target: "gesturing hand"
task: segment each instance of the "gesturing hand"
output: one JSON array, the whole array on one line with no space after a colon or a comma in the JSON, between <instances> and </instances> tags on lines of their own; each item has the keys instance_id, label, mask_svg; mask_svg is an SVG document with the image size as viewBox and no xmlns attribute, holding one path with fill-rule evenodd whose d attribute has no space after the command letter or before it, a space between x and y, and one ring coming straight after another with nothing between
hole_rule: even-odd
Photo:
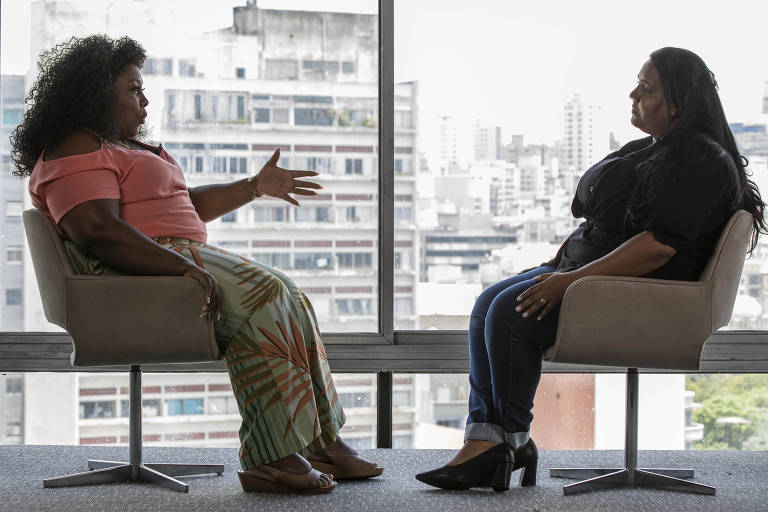
<instances>
[{"instance_id":1,"label":"gesturing hand","mask_svg":"<svg viewBox=\"0 0 768 512\"><path fill-rule=\"evenodd\" d=\"M570 273L544 273L533 278L538 284L532 286L523 292L517 299L520 304L514 309L518 312L522 312L523 317L531 316L540 310L536 320L541 320L553 309L561 302L567 288L576 278Z\"/></svg>"},{"instance_id":2,"label":"gesturing hand","mask_svg":"<svg viewBox=\"0 0 768 512\"><path fill-rule=\"evenodd\" d=\"M320 173L313 171L308 171L288 170L278 167L277 163L280 156L280 149L278 148L274 153L270 159L262 168L256 176L257 181L256 188L258 192L274 197L282 199L299 207L299 202L288 194L311 196L316 195L316 192L306 189L322 189L323 187L315 182L299 180L295 178L311 176L316 176Z\"/></svg>"}]
</instances>

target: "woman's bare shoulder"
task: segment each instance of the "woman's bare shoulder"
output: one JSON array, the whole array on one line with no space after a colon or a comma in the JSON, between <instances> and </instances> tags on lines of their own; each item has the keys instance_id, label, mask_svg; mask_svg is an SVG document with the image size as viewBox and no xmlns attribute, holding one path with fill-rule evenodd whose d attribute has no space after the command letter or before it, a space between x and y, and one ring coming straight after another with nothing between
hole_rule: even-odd
<instances>
[{"instance_id":1,"label":"woman's bare shoulder","mask_svg":"<svg viewBox=\"0 0 768 512\"><path fill-rule=\"evenodd\" d=\"M85 154L97 151L101 148L101 140L94 134L85 130L78 130L67 136L59 146L52 151L46 150L44 154L44 161L49 161L71 156Z\"/></svg>"}]
</instances>

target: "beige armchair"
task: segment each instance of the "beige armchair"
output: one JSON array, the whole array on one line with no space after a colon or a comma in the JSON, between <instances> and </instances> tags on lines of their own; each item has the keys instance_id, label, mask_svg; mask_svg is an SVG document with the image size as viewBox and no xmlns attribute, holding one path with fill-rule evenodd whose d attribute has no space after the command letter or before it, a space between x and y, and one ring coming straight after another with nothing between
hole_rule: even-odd
<instances>
[{"instance_id":1,"label":"beige armchair","mask_svg":"<svg viewBox=\"0 0 768 512\"><path fill-rule=\"evenodd\" d=\"M221 355L214 337L212 324L199 317L204 292L199 283L189 278L170 276L97 276L75 275L61 240L49 219L37 209L24 211L23 220L46 319L69 332L73 342L72 365L77 367L130 365L129 418L129 462L88 460L88 472L47 479L43 482L46 488L100 483L137 481L157 484L177 491L188 492L188 486L172 476L223 472L223 465L171 464L143 464L141 458L142 439L141 396L141 364L202 362L220 359Z\"/></svg>"},{"instance_id":2,"label":"beige armchair","mask_svg":"<svg viewBox=\"0 0 768 512\"><path fill-rule=\"evenodd\" d=\"M610 469L550 469L550 477L589 478L564 487L564 494L621 486L646 486L713 495L716 488L680 479L693 477L693 470L637 469L638 368L654 369L697 370L704 343L714 331L728 323L732 312L750 236L752 217L746 211L738 211L731 218L724 229L712 255L698 281L676 281L628 277L592 276L580 279L569 287L562 302L555 344L545 352L544 359L552 362L627 367L625 467Z\"/></svg>"}]
</instances>

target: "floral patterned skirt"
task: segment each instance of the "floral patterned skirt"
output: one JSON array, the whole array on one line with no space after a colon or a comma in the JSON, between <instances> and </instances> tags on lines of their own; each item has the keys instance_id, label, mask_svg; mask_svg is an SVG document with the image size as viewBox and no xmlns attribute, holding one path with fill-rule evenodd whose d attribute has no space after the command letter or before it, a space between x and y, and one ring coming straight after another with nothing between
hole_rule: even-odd
<instances>
[{"instance_id":1,"label":"floral patterned skirt","mask_svg":"<svg viewBox=\"0 0 768 512\"><path fill-rule=\"evenodd\" d=\"M234 393L242 420L239 436L241 444L239 455L242 468L246 469L275 461L295 452L305 455L316 452L334 441L346 420L336 392L314 312L308 299L289 277L278 271L210 245L184 239L166 237L155 239L158 243L182 255L210 273L217 281L222 297L221 319L213 321L216 341L223 350ZM119 274L123 273L82 252L71 242L64 243L76 273L90 275Z\"/></svg>"}]
</instances>

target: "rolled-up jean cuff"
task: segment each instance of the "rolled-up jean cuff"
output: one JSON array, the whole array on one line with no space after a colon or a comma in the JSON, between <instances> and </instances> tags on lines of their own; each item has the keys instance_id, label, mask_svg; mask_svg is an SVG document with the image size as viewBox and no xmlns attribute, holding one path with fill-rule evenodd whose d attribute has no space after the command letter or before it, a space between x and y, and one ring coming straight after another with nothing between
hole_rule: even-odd
<instances>
[{"instance_id":1,"label":"rolled-up jean cuff","mask_svg":"<svg viewBox=\"0 0 768 512\"><path fill-rule=\"evenodd\" d=\"M466 426L464 440L482 440L500 443L505 443L515 449L527 443L530 437L530 431L507 433L498 425L490 423L471 423Z\"/></svg>"},{"instance_id":2,"label":"rolled-up jean cuff","mask_svg":"<svg viewBox=\"0 0 768 512\"><path fill-rule=\"evenodd\" d=\"M506 443L505 433L500 425L489 423L472 423L467 425L466 424L464 440L482 440L500 443Z\"/></svg>"}]
</instances>

